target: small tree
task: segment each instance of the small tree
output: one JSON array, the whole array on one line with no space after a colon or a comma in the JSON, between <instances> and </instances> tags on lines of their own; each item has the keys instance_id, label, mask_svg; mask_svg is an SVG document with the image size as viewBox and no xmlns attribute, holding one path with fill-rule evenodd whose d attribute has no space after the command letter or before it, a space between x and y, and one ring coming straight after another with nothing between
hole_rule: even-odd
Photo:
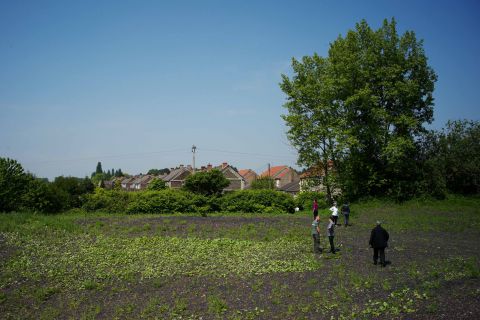
<instances>
[{"instance_id":1,"label":"small tree","mask_svg":"<svg viewBox=\"0 0 480 320\"><path fill-rule=\"evenodd\" d=\"M159 178L154 178L148 185L147 189L156 191L163 190L167 188L165 181Z\"/></svg>"},{"instance_id":2,"label":"small tree","mask_svg":"<svg viewBox=\"0 0 480 320\"><path fill-rule=\"evenodd\" d=\"M21 205L21 199L27 188L28 177L20 163L15 160L7 158L0 158L0 212L7 212L19 209Z\"/></svg>"},{"instance_id":3,"label":"small tree","mask_svg":"<svg viewBox=\"0 0 480 320\"><path fill-rule=\"evenodd\" d=\"M42 179L39 179L31 175L28 176L27 189L22 198L22 209L35 212L50 213L57 213L70 207L69 194L64 190L59 188L54 184Z\"/></svg>"},{"instance_id":4,"label":"small tree","mask_svg":"<svg viewBox=\"0 0 480 320\"><path fill-rule=\"evenodd\" d=\"M218 195L222 193L223 189L229 185L229 180L225 178L223 174L218 169L214 169L206 172L198 172L189 176L185 182L184 188L189 191L207 196Z\"/></svg>"},{"instance_id":5,"label":"small tree","mask_svg":"<svg viewBox=\"0 0 480 320\"><path fill-rule=\"evenodd\" d=\"M96 168L95 174L102 174L103 172L102 166L101 162L98 162Z\"/></svg>"},{"instance_id":6,"label":"small tree","mask_svg":"<svg viewBox=\"0 0 480 320\"><path fill-rule=\"evenodd\" d=\"M444 164L445 183L450 192L464 194L480 194L480 121L456 120L458 121L448 121L446 127L441 132L437 133L437 142L438 146L434 158L439 162Z\"/></svg>"}]
</instances>

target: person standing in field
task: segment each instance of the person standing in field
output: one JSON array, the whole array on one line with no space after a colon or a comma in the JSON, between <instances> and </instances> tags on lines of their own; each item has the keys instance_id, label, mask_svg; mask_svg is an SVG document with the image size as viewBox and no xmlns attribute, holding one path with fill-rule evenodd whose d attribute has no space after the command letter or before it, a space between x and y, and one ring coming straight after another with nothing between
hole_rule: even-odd
<instances>
[{"instance_id":1,"label":"person standing in field","mask_svg":"<svg viewBox=\"0 0 480 320\"><path fill-rule=\"evenodd\" d=\"M334 215L330 216L329 221L327 227L327 234L329 239L330 247L330 252L334 254L336 253L336 250L334 246L334 230L335 228Z\"/></svg>"},{"instance_id":2,"label":"person standing in field","mask_svg":"<svg viewBox=\"0 0 480 320\"><path fill-rule=\"evenodd\" d=\"M319 224L320 218L317 214L314 219L311 226L311 232L313 240L314 253L322 253L322 249L320 247L320 233Z\"/></svg>"},{"instance_id":3,"label":"person standing in field","mask_svg":"<svg viewBox=\"0 0 480 320\"><path fill-rule=\"evenodd\" d=\"M334 202L332 208L331 206L330 211L333 213L331 214L334 219L334 224L337 225L338 215L338 213L337 202Z\"/></svg>"},{"instance_id":4,"label":"person standing in field","mask_svg":"<svg viewBox=\"0 0 480 320\"><path fill-rule=\"evenodd\" d=\"M386 267L385 254L385 248L388 247L389 234L381 225L380 221L376 221L376 227L372 229L369 244L374 250L373 259L373 263L377 266L377 260L380 255L380 263L382 267Z\"/></svg>"},{"instance_id":5,"label":"person standing in field","mask_svg":"<svg viewBox=\"0 0 480 320\"><path fill-rule=\"evenodd\" d=\"M345 223L345 227L347 227L349 224L349 220L350 210L348 202L345 202L342 207L341 211L344 216Z\"/></svg>"},{"instance_id":6,"label":"person standing in field","mask_svg":"<svg viewBox=\"0 0 480 320\"><path fill-rule=\"evenodd\" d=\"M318 215L318 204L317 199L314 199L313 206L313 214L314 220Z\"/></svg>"}]
</instances>

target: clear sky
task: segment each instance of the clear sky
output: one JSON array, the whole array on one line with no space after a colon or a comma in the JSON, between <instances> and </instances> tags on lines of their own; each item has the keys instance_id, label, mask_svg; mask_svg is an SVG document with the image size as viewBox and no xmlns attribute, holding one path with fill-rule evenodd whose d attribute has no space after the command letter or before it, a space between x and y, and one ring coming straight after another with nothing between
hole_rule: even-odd
<instances>
[{"instance_id":1,"label":"clear sky","mask_svg":"<svg viewBox=\"0 0 480 320\"><path fill-rule=\"evenodd\" d=\"M376 30L385 18L396 17L399 33L412 29L423 43L430 64L439 76L435 92L435 128L442 128L448 119L479 119L478 95L480 91L480 2L474 1L365 0L297 1L123 1L119 0L71 1L0 1L0 156L17 159L24 168L40 177L79 176L90 175L100 160L104 169L119 168L131 174L145 173L151 168L163 168L192 163L191 146L197 145L196 166L229 162L239 169L250 168L258 172L267 169L267 164L296 166L296 155L285 135L286 127L280 116L284 111L285 96L278 86L282 73L290 73L290 58L316 54L327 56L329 44L364 18Z\"/></svg>"}]
</instances>

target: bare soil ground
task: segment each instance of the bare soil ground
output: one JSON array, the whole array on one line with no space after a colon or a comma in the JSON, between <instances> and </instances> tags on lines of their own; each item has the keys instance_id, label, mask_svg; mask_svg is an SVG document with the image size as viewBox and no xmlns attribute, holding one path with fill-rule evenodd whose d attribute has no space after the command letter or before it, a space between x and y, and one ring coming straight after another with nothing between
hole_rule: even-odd
<instances>
[{"instance_id":1,"label":"bare soil ground","mask_svg":"<svg viewBox=\"0 0 480 320\"><path fill-rule=\"evenodd\" d=\"M351 227L337 227L335 241L340 251L335 255L327 253L317 256L323 266L316 271L271 273L259 275L217 277L213 276L180 276L149 279L136 278L106 282L92 288L39 292L39 288L47 288L53 285L41 281L23 280L0 288L0 319L42 318L75 319L267 319L328 319L332 318L375 319L480 319L479 244L480 232L474 228L458 232L416 230L415 225L399 230L389 230L391 236L386 255L391 264L384 268L372 264L372 251L368 246L369 231L372 226L367 216L352 216ZM80 219L76 222L87 230L96 227L105 235L122 235L126 237L150 236L215 238L222 237L267 241L290 234L293 241L304 236L306 246L311 246L309 235L310 215L286 216L219 216L103 217ZM7 245L4 237L0 233L0 267L15 256L15 252L22 249ZM325 236L321 245L328 246Z\"/></svg>"}]
</instances>

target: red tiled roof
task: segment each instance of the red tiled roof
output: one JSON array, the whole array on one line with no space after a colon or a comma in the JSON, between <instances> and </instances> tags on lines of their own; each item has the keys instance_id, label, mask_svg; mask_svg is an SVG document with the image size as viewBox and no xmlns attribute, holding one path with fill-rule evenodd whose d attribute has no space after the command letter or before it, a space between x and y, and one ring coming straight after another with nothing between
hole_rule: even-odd
<instances>
[{"instance_id":1,"label":"red tiled roof","mask_svg":"<svg viewBox=\"0 0 480 320\"><path fill-rule=\"evenodd\" d=\"M238 171L240 175L244 176L250 172L252 170L248 169L242 169Z\"/></svg>"},{"instance_id":2,"label":"red tiled roof","mask_svg":"<svg viewBox=\"0 0 480 320\"><path fill-rule=\"evenodd\" d=\"M309 168L303 173L302 173L300 177L301 179L305 178L314 177L320 177L325 175L322 165L317 165ZM328 165L328 169L332 169L333 167L333 162L332 160L328 160L327 165Z\"/></svg>"},{"instance_id":3,"label":"red tiled roof","mask_svg":"<svg viewBox=\"0 0 480 320\"><path fill-rule=\"evenodd\" d=\"M280 177L284 175L287 170L288 166L284 165L280 166L275 166L270 168L270 176L276 178L278 174L279 176L277 177ZM269 175L269 170L266 170L259 176L264 177L268 177ZM280 175L283 169L284 170L286 171Z\"/></svg>"}]
</instances>

